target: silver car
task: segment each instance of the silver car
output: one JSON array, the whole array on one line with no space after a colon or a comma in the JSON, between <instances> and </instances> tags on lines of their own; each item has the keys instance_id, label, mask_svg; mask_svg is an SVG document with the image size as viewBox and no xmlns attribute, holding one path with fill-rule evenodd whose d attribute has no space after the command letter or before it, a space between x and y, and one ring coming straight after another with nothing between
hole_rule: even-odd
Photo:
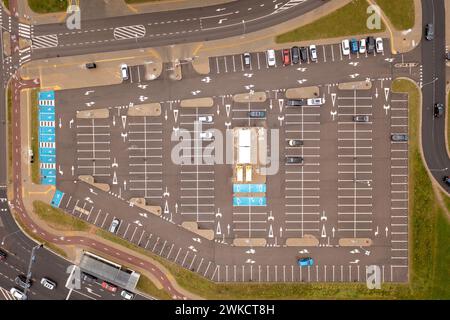
<instances>
[{"instance_id":1,"label":"silver car","mask_svg":"<svg viewBox=\"0 0 450 320\"><path fill-rule=\"evenodd\" d=\"M114 233L116 233L118 228L120 224L120 220L116 218L112 220L112 222L109 229L109 232Z\"/></svg>"},{"instance_id":2,"label":"silver car","mask_svg":"<svg viewBox=\"0 0 450 320\"><path fill-rule=\"evenodd\" d=\"M394 141L401 142L408 141L408 137L407 134L391 134L391 140Z\"/></svg>"},{"instance_id":3,"label":"silver car","mask_svg":"<svg viewBox=\"0 0 450 320\"><path fill-rule=\"evenodd\" d=\"M353 117L353 121L356 122L369 122L369 116L367 115L357 115Z\"/></svg>"}]
</instances>

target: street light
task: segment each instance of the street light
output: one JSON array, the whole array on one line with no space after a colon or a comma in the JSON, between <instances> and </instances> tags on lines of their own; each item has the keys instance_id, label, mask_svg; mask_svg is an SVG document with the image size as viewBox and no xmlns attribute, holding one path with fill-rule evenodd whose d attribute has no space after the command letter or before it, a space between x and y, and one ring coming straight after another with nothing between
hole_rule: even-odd
<instances>
[{"instance_id":1,"label":"street light","mask_svg":"<svg viewBox=\"0 0 450 320\"><path fill-rule=\"evenodd\" d=\"M43 247L43 244L39 244L41 245L37 245L32 248L30 259L28 267L27 276L25 283L27 284L24 289L24 293L25 297L28 290L28 286L27 286L30 280L32 275L31 270L33 262L34 264L35 258L35 251Z\"/></svg>"},{"instance_id":2,"label":"street light","mask_svg":"<svg viewBox=\"0 0 450 320\"><path fill-rule=\"evenodd\" d=\"M10 236L14 234L19 232L21 230L16 230L16 231L6 235L2 238L1 246L2 245L3 247L5 239Z\"/></svg>"},{"instance_id":3,"label":"street light","mask_svg":"<svg viewBox=\"0 0 450 320\"><path fill-rule=\"evenodd\" d=\"M438 81L438 77L436 77L431 81L429 82L424 84L420 87L421 89L425 86L429 84L434 83L437 79Z\"/></svg>"}]
</instances>

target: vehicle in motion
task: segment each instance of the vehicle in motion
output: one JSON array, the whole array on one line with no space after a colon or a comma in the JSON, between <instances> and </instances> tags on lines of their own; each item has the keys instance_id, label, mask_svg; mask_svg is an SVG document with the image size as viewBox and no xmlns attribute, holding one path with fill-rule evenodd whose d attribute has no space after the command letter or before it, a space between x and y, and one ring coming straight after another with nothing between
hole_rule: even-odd
<instances>
[{"instance_id":1,"label":"vehicle in motion","mask_svg":"<svg viewBox=\"0 0 450 320\"><path fill-rule=\"evenodd\" d=\"M348 56L350 53L350 46L349 41L348 39L344 39L341 44L342 48L342 53L344 56Z\"/></svg>"},{"instance_id":2,"label":"vehicle in motion","mask_svg":"<svg viewBox=\"0 0 450 320\"><path fill-rule=\"evenodd\" d=\"M250 53L245 53L244 52L243 57L244 66L248 68L251 66L251 57Z\"/></svg>"},{"instance_id":3,"label":"vehicle in motion","mask_svg":"<svg viewBox=\"0 0 450 320\"><path fill-rule=\"evenodd\" d=\"M374 37L370 36L366 38L366 49L369 54L374 52L375 48L375 41Z\"/></svg>"},{"instance_id":4,"label":"vehicle in motion","mask_svg":"<svg viewBox=\"0 0 450 320\"><path fill-rule=\"evenodd\" d=\"M309 48L310 53L310 57L311 61L316 62L317 60L317 50L315 45L310 45Z\"/></svg>"},{"instance_id":5,"label":"vehicle in motion","mask_svg":"<svg viewBox=\"0 0 450 320\"><path fill-rule=\"evenodd\" d=\"M101 285L102 288L108 291L115 293L117 291L117 287L105 281L103 281Z\"/></svg>"},{"instance_id":6,"label":"vehicle in motion","mask_svg":"<svg viewBox=\"0 0 450 320\"><path fill-rule=\"evenodd\" d=\"M213 137L213 133L210 131L204 131L206 132L201 132L200 134L200 138L204 140L211 140Z\"/></svg>"},{"instance_id":7,"label":"vehicle in motion","mask_svg":"<svg viewBox=\"0 0 450 320\"><path fill-rule=\"evenodd\" d=\"M303 157L297 156L287 156L285 159L286 164L302 164L303 162Z\"/></svg>"},{"instance_id":8,"label":"vehicle in motion","mask_svg":"<svg viewBox=\"0 0 450 320\"><path fill-rule=\"evenodd\" d=\"M355 115L357 116L353 116L353 121L356 122L369 122L369 116L367 115Z\"/></svg>"},{"instance_id":9,"label":"vehicle in motion","mask_svg":"<svg viewBox=\"0 0 450 320\"><path fill-rule=\"evenodd\" d=\"M352 38L350 42L350 46L352 54L353 53L357 53L359 49L358 46L358 41L356 39Z\"/></svg>"},{"instance_id":10,"label":"vehicle in motion","mask_svg":"<svg viewBox=\"0 0 450 320\"><path fill-rule=\"evenodd\" d=\"M42 278L40 282L44 287L50 290L54 290L56 287L56 283L53 281L47 278Z\"/></svg>"},{"instance_id":11,"label":"vehicle in motion","mask_svg":"<svg viewBox=\"0 0 450 320\"><path fill-rule=\"evenodd\" d=\"M299 106L303 106L307 104L307 100L305 99L290 99L288 100L287 101L286 106L290 107Z\"/></svg>"},{"instance_id":12,"label":"vehicle in motion","mask_svg":"<svg viewBox=\"0 0 450 320\"><path fill-rule=\"evenodd\" d=\"M300 58L302 62L307 62L308 58L308 52L306 47L300 47Z\"/></svg>"},{"instance_id":13,"label":"vehicle in motion","mask_svg":"<svg viewBox=\"0 0 450 320\"><path fill-rule=\"evenodd\" d=\"M288 145L292 147L298 147L303 145L303 141L298 139L291 139L288 141Z\"/></svg>"},{"instance_id":14,"label":"vehicle in motion","mask_svg":"<svg viewBox=\"0 0 450 320\"><path fill-rule=\"evenodd\" d=\"M292 47L291 49L292 63L294 64L298 64L300 60L300 51L298 47L296 46Z\"/></svg>"},{"instance_id":15,"label":"vehicle in motion","mask_svg":"<svg viewBox=\"0 0 450 320\"><path fill-rule=\"evenodd\" d=\"M303 267L313 266L314 264L314 260L310 257L299 257L298 259L297 257L297 262L298 266Z\"/></svg>"},{"instance_id":16,"label":"vehicle in motion","mask_svg":"<svg viewBox=\"0 0 450 320\"><path fill-rule=\"evenodd\" d=\"M383 41L381 37L377 37L379 38L376 38L376 53L383 53L384 49L383 48Z\"/></svg>"},{"instance_id":17,"label":"vehicle in motion","mask_svg":"<svg viewBox=\"0 0 450 320\"><path fill-rule=\"evenodd\" d=\"M31 279L30 278L27 282L27 277L24 275L18 275L15 279L15 283L21 287L21 288L25 288L29 289L31 287L32 283Z\"/></svg>"},{"instance_id":18,"label":"vehicle in motion","mask_svg":"<svg viewBox=\"0 0 450 320\"><path fill-rule=\"evenodd\" d=\"M364 54L366 51L366 41L365 39L361 39L359 42L359 52L360 54Z\"/></svg>"},{"instance_id":19,"label":"vehicle in motion","mask_svg":"<svg viewBox=\"0 0 450 320\"><path fill-rule=\"evenodd\" d=\"M268 51L267 49L267 63L269 67L275 66L276 64L275 51L273 49L269 49Z\"/></svg>"},{"instance_id":20,"label":"vehicle in motion","mask_svg":"<svg viewBox=\"0 0 450 320\"><path fill-rule=\"evenodd\" d=\"M248 113L248 117L253 118L265 118L266 116L266 112L264 111L249 111Z\"/></svg>"},{"instance_id":21,"label":"vehicle in motion","mask_svg":"<svg viewBox=\"0 0 450 320\"><path fill-rule=\"evenodd\" d=\"M121 76L123 81L124 81L128 80L129 76L128 75L128 66L125 64L121 64L120 68L121 72Z\"/></svg>"},{"instance_id":22,"label":"vehicle in motion","mask_svg":"<svg viewBox=\"0 0 450 320\"><path fill-rule=\"evenodd\" d=\"M437 117L441 117L444 113L444 105L441 103L436 103L434 106L434 117L439 118Z\"/></svg>"},{"instance_id":23,"label":"vehicle in motion","mask_svg":"<svg viewBox=\"0 0 450 320\"><path fill-rule=\"evenodd\" d=\"M114 218L111 223L109 230L109 232L114 233L116 233L118 228L120 224L120 220L116 218Z\"/></svg>"},{"instance_id":24,"label":"vehicle in motion","mask_svg":"<svg viewBox=\"0 0 450 320\"><path fill-rule=\"evenodd\" d=\"M212 123L213 119L214 118L210 115L206 115L208 116L200 116L198 119L199 122Z\"/></svg>"},{"instance_id":25,"label":"vehicle in motion","mask_svg":"<svg viewBox=\"0 0 450 320\"><path fill-rule=\"evenodd\" d=\"M1 250L0 251L0 261L2 261L6 260L7 256L7 253L5 251Z\"/></svg>"},{"instance_id":26,"label":"vehicle in motion","mask_svg":"<svg viewBox=\"0 0 450 320\"><path fill-rule=\"evenodd\" d=\"M290 50L288 49L283 49L282 52L282 57L283 65L286 66L291 64Z\"/></svg>"},{"instance_id":27,"label":"vehicle in motion","mask_svg":"<svg viewBox=\"0 0 450 320\"><path fill-rule=\"evenodd\" d=\"M307 99L307 105L310 106L319 106L323 104L324 102L322 98L311 98Z\"/></svg>"},{"instance_id":28,"label":"vehicle in motion","mask_svg":"<svg viewBox=\"0 0 450 320\"><path fill-rule=\"evenodd\" d=\"M391 140L394 141L400 142L407 141L408 141L408 137L407 134L391 134Z\"/></svg>"},{"instance_id":29,"label":"vehicle in motion","mask_svg":"<svg viewBox=\"0 0 450 320\"><path fill-rule=\"evenodd\" d=\"M429 41L433 40L434 38L434 28L433 24L427 24L425 27L425 38Z\"/></svg>"},{"instance_id":30,"label":"vehicle in motion","mask_svg":"<svg viewBox=\"0 0 450 320\"><path fill-rule=\"evenodd\" d=\"M450 176L444 176L443 178L443 182L448 186L450 186Z\"/></svg>"},{"instance_id":31,"label":"vehicle in motion","mask_svg":"<svg viewBox=\"0 0 450 320\"><path fill-rule=\"evenodd\" d=\"M133 299L134 295L131 293L125 290L122 290L120 295L124 298L124 299L129 300Z\"/></svg>"},{"instance_id":32,"label":"vehicle in motion","mask_svg":"<svg viewBox=\"0 0 450 320\"><path fill-rule=\"evenodd\" d=\"M18 300L27 300L27 296L20 290L14 287L10 289L10 292L13 296L15 298Z\"/></svg>"},{"instance_id":33,"label":"vehicle in motion","mask_svg":"<svg viewBox=\"0 0 450 320\"><path fill-rule=\"evenodd\" d=\"M88 63L86 63L86 68L89 69L95 69L96 67L96 63L92 62Z\"/></svg>"}]
</instances>

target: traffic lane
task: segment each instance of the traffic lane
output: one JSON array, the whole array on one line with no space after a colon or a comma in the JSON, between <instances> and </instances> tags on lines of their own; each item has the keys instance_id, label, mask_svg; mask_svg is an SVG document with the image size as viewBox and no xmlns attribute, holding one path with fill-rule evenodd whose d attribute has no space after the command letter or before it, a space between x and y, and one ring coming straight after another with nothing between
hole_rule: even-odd
<instances>
[{"instance_id":1,"label":"traffic lane","mask_svg":"<svg viewBox=\"0 0 450 320\"><path fill-rule=\"evenodd\" d=\"M164 33L148 38L142 38L138 43L135 39L109 42L99 47L97 41L103 39L98 39L89 43L85 43L78 37L72 42L79 44L75 46L59 47L47 49L41 49L33 51L33 59L48 58L52 57L76 55L97 52L113 51L136 48L162 46L175 44L218 39L244 34L266 28L277 24L281 21L285 21L297 17L322 5L325 2L318 0L310 0L294 7L276 14L261 14L262 19L255 18L251 21L245 23L245 30L243 30L244 24L240 23L222 27L218 29L212 29L200 32L169 34ZM142 24L156 19L149 18L147 14L141 15L133 15L131 19L128 17L113 18L103 19L91 25L87 22L89 28L94 29L108 28L125 24L123 21L128 25ZM35 34L44 36L50 34L64 33L68 31L63 23L62 24L46 25L36 29ZM201 13L197 18L201 16L208 16L210 7L203 8L187 9L192 11ZM181 20L192 15L181 11L175 11L178 16L179 13ZM246 20L247 11L238 13L243 16L237 20ZM216 6L217 11L222 6ZM210 14L218 14L211 11ZM137 21L133 17L139 17Z\"/></svg>"}]
</instances>

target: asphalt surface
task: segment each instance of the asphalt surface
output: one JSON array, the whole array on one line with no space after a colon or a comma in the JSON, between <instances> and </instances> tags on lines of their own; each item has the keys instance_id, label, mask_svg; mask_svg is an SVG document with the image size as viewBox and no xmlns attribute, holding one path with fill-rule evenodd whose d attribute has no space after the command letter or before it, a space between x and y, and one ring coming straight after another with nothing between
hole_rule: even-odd
<instances>
[{"instance_id":1,"label":"asphalt surface","mask_svg":"<svg viewBox=\"0 0 450 320\"><path fill-rule=\"evenodd\" d=\"M427 23L434 23L435 33L434 40L428 41L423 37L421 46L422 54L423 73L422 94L423 98L422 117L422 144L426 163L429 169L435 178L445 190L450 191L450 186L443 183L443 176L450 175L450 160L446 150L446 145L445 116L438 118L434 117L433 110L435 103L440 103L447 104L446 98L445 47L445 14L444 1L434 0L422 2L422 15L423 31Z\"/></svg>"}]
</instances>

